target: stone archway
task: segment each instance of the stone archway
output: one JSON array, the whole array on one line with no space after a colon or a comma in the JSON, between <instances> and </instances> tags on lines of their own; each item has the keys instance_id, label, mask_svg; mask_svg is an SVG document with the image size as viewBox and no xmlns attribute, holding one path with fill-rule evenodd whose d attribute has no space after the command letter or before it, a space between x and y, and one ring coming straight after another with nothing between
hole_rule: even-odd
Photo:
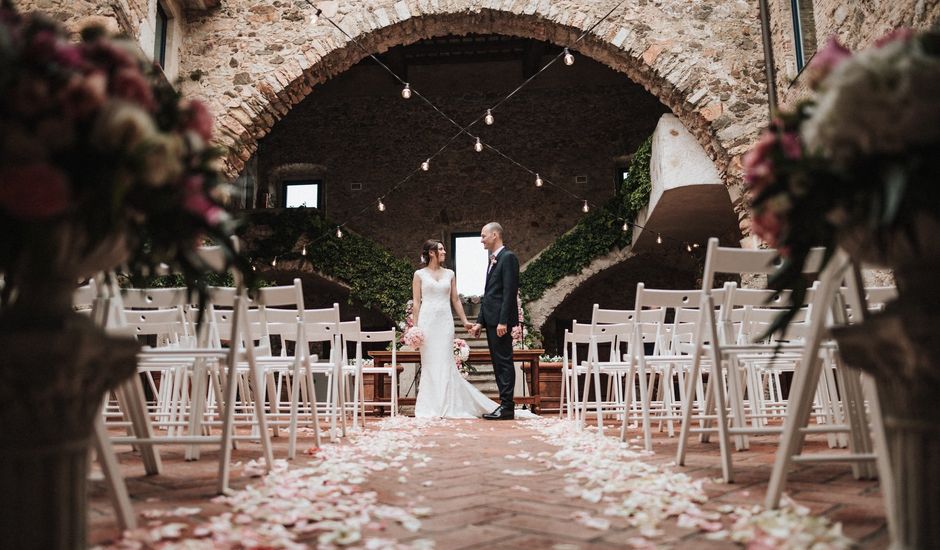
<instances>
[{"instance_id":1,"label":"stone archway","mask_svg":"<svg viewBox=\"0 0 940 550\"><path fill-rule=\"evenodd\" d=\"M655 4L626 3L578 44L576 50L630 77L669 107L713 159L737 202L740 196L733 181L739 169L737 160L767 116L756 8L747 4L704 0L691 6L683 0L669 0ZM234 178L257 149L257 143L290 109L313 91L315 86L342 72L367 55L324 20L312 27L304 20L313 10L272 0L231 5L191 19L183 52L185 69L201 76L184 84L185 93L206 98L219 121L219 142L231 149L226 161L226 172ZM475 33L507 34L569 46L611 7L599 5L577 6L558 0L496 2L464 0L444 2L379 0L364 6L343 8L334 20L372 53L431 37ZM252 48L234 55L238 47Z\"/></svg>"}]
</instances>

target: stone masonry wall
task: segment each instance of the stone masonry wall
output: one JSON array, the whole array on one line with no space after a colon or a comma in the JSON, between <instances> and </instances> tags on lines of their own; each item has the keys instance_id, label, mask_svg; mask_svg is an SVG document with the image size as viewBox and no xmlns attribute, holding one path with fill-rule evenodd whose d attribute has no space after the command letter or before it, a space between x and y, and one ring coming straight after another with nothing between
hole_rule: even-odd
<instances>
[{"instance_id":1,"label":"stone masonry wall","mask_svg":"<svg viewBox=\"0 0 940 550\"><path fill-rule=\"evenodd\" d=\"M323 19L310 26L308 18L312 10L301 2L261 0L253 2L223 2L220 8L191 18L186 29L182 74L199 70L205 75L197 82L186 83L185 92L208 99L221 124L220 142L233 148L227 170L234 177L258 148L257 142L293 107L326 80L350 68L368 52L382 52L395 45L405 45L427 37L469 33L504 34L538 39L569 47L615 4L562 0L382 0L341 3L335 22L363 44L364 52ZM577 51L626 74L653 94L682 120L714 159L731 184L739 168L736 159L754 139L757 127L767 119L757 5L747 1L640 0L626 3L574 47Z\"/></svg>"},{"instance_id":2,"label":"stone masonry wall","mask_svg":"<svg viewBox=\"0 0 940 550\"><path fill-rule=\"evenodd\" d=\"M855 2L846 2L842 0L814 0L813 7L817 47L822 48L831 36L837 37L841 43L854 51L864 48L889 31L898 27L928 28L940 22L940 0L871 0ZM790 0L770 0L773 49L778 95L781 105L792 104L807 93L805 87L797 74Z\"/></svg>"},{"instance_id":3,"label":"stone masonry wall","mask_svg":"<svg viewBox=\"0 0 940 550\"><path fill-rule=\"evenodd\" d=\"M533 176L489 150L476 154L471 138L463 135L432 161L429 172L420 172L384 200L386 212L378 213L376 200L454 136L455 128L418 99L402 100L399 85L370 59L326 83L298 105L262 140L257 154L259 183L279 196L281 167L302 164L320 166L326 188L325 211L332 220L342 222L364 210L348 227L379 242L396 255L416 262L422 242L429 238L443 239L449 249L451 233L478 232L487 221L499 220L505 227L507 241L524 263L573 226L582 215L581 202L551 185L536 189ZM626 159L652 132L665 107L639 85L593 61L581 58L571 68L557 63L497 112L495 125L475 128L486 142L573 193L600 205L614 195L616 168L626 165ZM523 79L521 61L409 66L408 80L457 121L469 121ZM587 183L576 184L576 176L587 176ZM351 190L351 183L362 184L362 190Z\"/></svg>"}]
</instances>

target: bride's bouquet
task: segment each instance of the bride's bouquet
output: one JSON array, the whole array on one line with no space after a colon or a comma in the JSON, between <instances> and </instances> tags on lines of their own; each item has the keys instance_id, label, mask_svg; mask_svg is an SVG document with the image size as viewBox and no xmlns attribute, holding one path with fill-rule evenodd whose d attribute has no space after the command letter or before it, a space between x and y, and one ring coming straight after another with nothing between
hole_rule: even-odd
<instances>
[{"instance_id":1,"label":"bride's bouquet","mask_svg":"<svg viewBox=\"0 0 940 550\"><path fill-rule=\"evenodd\" d=\"M465 379L472 373L476 373L476 369L472 366L468 360L470 355L470 348L467 342L463 339L455 338L454 343L453 350L455 362L457 369Z\"/></svg>"},{"instance_id":2,"label":"bride's bouquet","mask_svg":"<svg viewBox=\"0 0 940 550\"><path fill-rule=\"evenodd\" d=\"M415 325L406 330L402 337L402 343L416 350L422 346L425 339L425 335L423 330Z\"/></svg>"}]
</instances>

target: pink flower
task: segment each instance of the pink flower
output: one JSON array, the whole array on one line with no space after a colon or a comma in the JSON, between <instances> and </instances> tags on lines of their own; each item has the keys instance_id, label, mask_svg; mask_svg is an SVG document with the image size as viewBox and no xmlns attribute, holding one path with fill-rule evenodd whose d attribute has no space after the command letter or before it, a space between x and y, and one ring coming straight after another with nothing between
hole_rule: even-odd
<instances>
[{"instance_id":1,"label":"pink flower","mask_svg":"<svg viewBox=\"0 0 940 550\"><path fill-rule=\"evenodd\" d=\"M42 221L63 213L67 208L69 200L69 186L67 178L61 171L47 164L36 163L27 165L16 165L0 168L0 207L13 217L27 221Z\"/></svg>"},{"instance_id":2,"label":"pink flower","mask_svg":"<svg viewBox=\"0 0 940 550\"><path fill-rule=\"evenodd\" d=\"M403 343L415 349L419 349L423 343L425 336L423 330L418 327L412 327L405 332L402 338Z\"/></svg>"},{"instance_id":3,"label":"pink flower","mask_svg":"<svg viewBox=\"0 0 940 550\"><path fill-rule=\"evenodd\" d=\"M205 104L197 100L193 100L189 104L186 116L185 129L193 131L201 137L204 141L208 142L211 140L213 131L213 118Z\"/></svg>"},{"instance_id":4,"label":"pink flower","mask_svg":"<svg viewBox=\"0 0 940 550\"><path fill-rule=\"evenodd\" d=\"M183 206L186 210L199 216L210 225L215 225L219 223L224 216L224 210L209 199L205 193L203 187L203 181L201 176L190 176L184 181L185 195Z\"/></svg>"},{"instance_id":5,"label":"pink flower","mask_svg":"<svg viewBox=\"0 0 940 550\"><path fill-rule=\"evenodd\" d=\"M61 43L57 48L55 54L55 58L57 62L69 68L80 68L84 66L85 60L81 50L78 46L70 44L63 45Z\"/></svg>"},{"instance_id":6,"label":"pink flower","mask_svg":"<svg viewBox=\"0 0 940 550\"><path fill-rule=\"evenodd\" d=\"M74 119L81 118L98 110L107 101L107 77L102 71L95 71L85 76L73 75L62 92L63 107L67 116Z\"/></svg>"},{"instance_id":7,"label":"pink flower","mask_svg":"<svg viewBox=\"0 0 940 550\"><path fill-rule=\"evenodd\" d=\"M777 143L777 135L771 130L765 130L756 144L743 156L742 163L745 173L745 180L750 190L759 191L773 180L773 171L772 152Z\"/></svg>"},{"instance_id":8,"label":"pink flower","mask_svg":"<svg viewBox=\"0 0 940 550\"><path fill-rule=\"evenodd\" d=\"M906 42L912 39L916 33L912 28L906 27L900 27L890 31L874 42L874 46L879 48L896 41Z\"/></svg>"},{"instance_id":9,"label":"pink flower","mask_svg":"<svg viewBox=\"0 0 940 550\"><path fill-rule=\"evenodd\" d=\"M802 158L802 145L798 134L794 132L784 132L779 139L780 146L785 157L792 160L797 160Z\"/></svg>"},{"instance_id":10,"label":"pink flower","mask_svg":"<svg viewBox=\"0 0 940 550\"><path fill-rule=\"evenodd\" d=\"M155 109L155 103L152 90L150 85L143 75L134 67L125 67L117 70L114 75L111 84L112 91L115 96L134 102L151 112Z\"/></svg>"},{"instance_id":11,"label":"pink flower","mask_svg":"<svg viewBox=\"0 0 940 550\"><path fill-rule=\"evenodd\" d=\"M828 41L824 47L815 54L807 67L807 82L812 88L816 88L837 66L847 59L851 57L852 52L842 45L834 35Z\"/></svg>"},{"instance_id":12,"label":"pink flower","mask_svg":"<svg viewBox=\"0 0 940 550\"><path fill-rule=\"evenodd\" d=\"M753 214L751 223L751 227L755 233L771 247L776 247L778 243L783 227L782 221L777 213L768 208L763 208Z\"/></svg>"}]
</instances>

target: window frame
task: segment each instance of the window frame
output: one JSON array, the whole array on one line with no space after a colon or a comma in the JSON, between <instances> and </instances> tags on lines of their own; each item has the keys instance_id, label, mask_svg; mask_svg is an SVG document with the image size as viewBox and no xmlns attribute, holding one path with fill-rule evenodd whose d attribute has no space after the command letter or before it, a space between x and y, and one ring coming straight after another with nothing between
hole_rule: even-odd
<instances>
[{"instance_id":1,"label":"window frame","mask_svg":"<svg viewBox=\"0 0 940 550\"><path fill-rule=\"evenodd\" d=\"M325 185L322 178L305 178L303 179L285 179L280 182L281 192L280 203L283 208L313 208L319 210L324 210ZM287 206L288 188L294 186L303 186L307 185L317 185L317 206L291 207Z\"/></svg>"},{"instance_id":2,"label":"window frame","mask_svg":"<svg viewBox=\"0 0 940 550\"><path fill-rule=\"evenodd\" d=\"M156 2L154 55L154 62L158 63L161 69L165 69L167 57L167 49L169 38L169 27L172 19L162 2Z\"/></svg>"}]
</instances>

